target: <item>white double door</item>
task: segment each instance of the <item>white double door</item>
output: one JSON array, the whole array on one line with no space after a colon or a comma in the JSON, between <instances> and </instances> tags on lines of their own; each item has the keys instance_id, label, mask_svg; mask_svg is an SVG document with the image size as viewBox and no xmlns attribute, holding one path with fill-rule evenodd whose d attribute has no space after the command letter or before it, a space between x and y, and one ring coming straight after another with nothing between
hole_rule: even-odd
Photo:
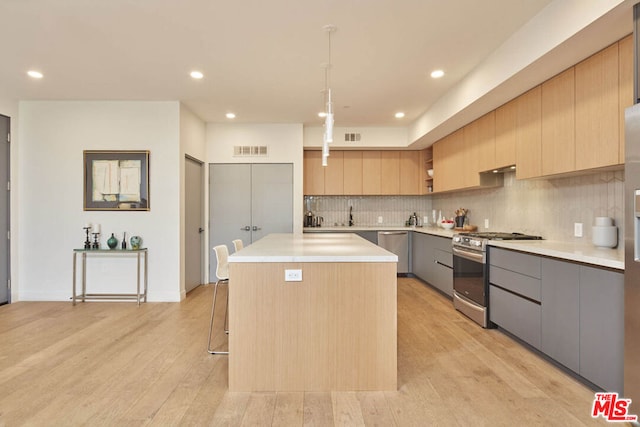
<instances>
[{"instance_id":1,"label":"white double door","mask_svg":"<svg viewBox=\"0 0 640 427\"><path fill-rule=\"evenodd\" d=\"M233 239L241 239L246 246L270 233L289 233L293 231L293 164L210 164L209 177L209 217L210 243L209 282L215 282L216 259L212 249L215 245L226 244L230 253L233 253Z\"/></svg>"}]
</instances>

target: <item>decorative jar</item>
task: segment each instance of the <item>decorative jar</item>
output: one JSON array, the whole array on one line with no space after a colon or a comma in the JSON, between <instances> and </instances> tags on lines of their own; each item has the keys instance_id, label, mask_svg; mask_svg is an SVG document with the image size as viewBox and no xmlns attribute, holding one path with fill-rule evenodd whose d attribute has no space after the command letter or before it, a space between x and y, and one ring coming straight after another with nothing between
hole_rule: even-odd
<instances>
[{"instance_id":1,"label":"decorative jar","mask_svg":"<svg viewBox=\"0 0 640 427\"><path fill-rule=\"evenodd\" d=\"M141 237L135 235L130 238L131 249L136 250L140 249L142 241Z\"/></svg>"}]
</instances>

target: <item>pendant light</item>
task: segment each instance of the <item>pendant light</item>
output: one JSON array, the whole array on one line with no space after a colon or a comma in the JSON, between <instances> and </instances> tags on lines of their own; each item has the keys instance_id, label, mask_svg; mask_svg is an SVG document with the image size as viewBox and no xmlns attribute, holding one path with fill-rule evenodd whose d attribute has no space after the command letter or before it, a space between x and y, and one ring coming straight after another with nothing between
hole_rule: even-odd
<instances>
[{"instance_id":1,"label":"pendant light","mask_svg":"<svg viewBox=\"0 0 640 427\"><path fill-rule=\"evenodd\" d=\"M337 27L331 24L327 24L323 28L328 35L328 62L324 64L325 72L325 86L324 90L325 98L325 117L323 139L322 166L327 166L327 159L329 156L329 144L333 142L333 136L334 118L330 84L331 56L331 34L336 31Z\"/></svg>"}]
</instances>

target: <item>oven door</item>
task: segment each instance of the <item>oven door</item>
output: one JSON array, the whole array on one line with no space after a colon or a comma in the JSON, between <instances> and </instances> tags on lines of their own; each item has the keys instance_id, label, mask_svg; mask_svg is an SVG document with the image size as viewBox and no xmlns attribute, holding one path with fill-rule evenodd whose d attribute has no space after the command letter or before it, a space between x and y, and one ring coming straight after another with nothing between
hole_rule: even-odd
<instances>
[{"instance_id":1,"label":"oven door","mask_svg":"<svg viewBox=\"0 0 640 427\"><path fill-rule=\"evenodd\" d=\"M487 301L485 277L485 253L481 252L465 250L454 246L452 249L453 255L453 284L454 292L463 297L477 304L482 307L487 307Z\"/></svg>"}]
</instances>

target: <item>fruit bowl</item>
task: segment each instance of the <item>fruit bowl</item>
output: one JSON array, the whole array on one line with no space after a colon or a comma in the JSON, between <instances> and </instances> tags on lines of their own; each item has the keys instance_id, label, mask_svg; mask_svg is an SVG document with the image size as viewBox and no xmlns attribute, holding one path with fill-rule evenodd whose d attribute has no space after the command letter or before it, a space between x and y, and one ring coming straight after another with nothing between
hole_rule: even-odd
<instances>
[{"instance_id":1,"label":"fruit bowl","mask_svg":"<svg viewBox=\"0 0 640 427\"><path fill-rule=\"evenodd\" d=\"M441 223L441 227L445 229L453 229L455 224L453 221L449 222L442 221L444 222Z\"/></svg>"}]
</instances>

